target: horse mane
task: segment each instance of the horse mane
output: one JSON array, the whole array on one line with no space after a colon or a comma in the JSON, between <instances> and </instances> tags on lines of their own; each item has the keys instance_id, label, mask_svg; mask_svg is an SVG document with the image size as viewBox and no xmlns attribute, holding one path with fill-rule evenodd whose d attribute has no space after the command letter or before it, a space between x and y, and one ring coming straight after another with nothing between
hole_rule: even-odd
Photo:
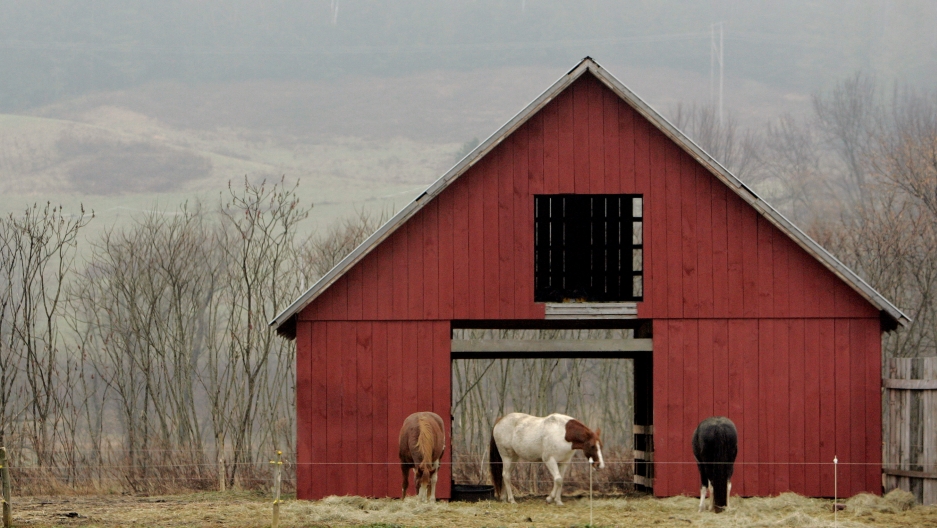
<instances>
[{"instance_id":1,"label":"horse mane","mask_svg":"<svg viewBox=\"0 0 937 528\"><path fill-rule=\"evenodd\" d=\"M433 460L434 441L435 435L431 424L428 420L421 416L418 421L419 431L417 442L417 448L421 454L421 466L425 464L431 468Z\"/></svg>"}]
</instances>

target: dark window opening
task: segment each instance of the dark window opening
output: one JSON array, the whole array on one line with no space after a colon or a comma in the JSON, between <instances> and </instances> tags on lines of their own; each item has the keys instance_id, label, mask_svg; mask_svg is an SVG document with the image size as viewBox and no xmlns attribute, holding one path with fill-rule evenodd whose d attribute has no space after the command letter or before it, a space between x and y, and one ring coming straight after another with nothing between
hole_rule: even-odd
<instances>
[{"instance_id":1,"label":"dark window opening","mask_svg":"<svg viewBox=\"0 0 937 528\"><path fill-rule=\"evenodd\" d=\"M620 302L639 301L643 299L643 199L641 195L538 195L534 197L535 231L535 302L581 301L586 302Z\"/></svg>"}]
</instances>

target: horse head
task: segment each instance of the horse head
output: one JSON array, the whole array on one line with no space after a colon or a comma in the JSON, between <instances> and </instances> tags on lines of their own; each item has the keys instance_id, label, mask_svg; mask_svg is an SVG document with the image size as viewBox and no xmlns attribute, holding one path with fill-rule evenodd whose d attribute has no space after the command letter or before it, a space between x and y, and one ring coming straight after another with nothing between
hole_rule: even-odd
<instances>
[{"instance_id":1,"label":"horse head","mask_svg":"<svg viewBox=\"0 0 937 528\"><path fill-rule=\"evenodd\" d=\"M585 457L592 460L593 466L597 469L604 469L605 465L601 450L600 427L593 431L577 420L573 419L566 423L566 433L565 440L572 443L573 449L581 449Z\"/></svg>"}]
</instances>

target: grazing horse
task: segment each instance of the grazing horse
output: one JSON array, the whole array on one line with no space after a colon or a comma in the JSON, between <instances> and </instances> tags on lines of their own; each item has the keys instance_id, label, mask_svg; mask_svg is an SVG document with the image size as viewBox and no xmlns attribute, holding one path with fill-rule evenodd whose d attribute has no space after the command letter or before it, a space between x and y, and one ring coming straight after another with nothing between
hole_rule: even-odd
<instances>
[{"instance_id":1,"label":"grazing horse","mask_svg":"<svg viewBox=\"0 0 937 528\"><path fill-rule=\"evenodd\" d=\"M437 414L430 412L418 412L412 414L405 419L399 435L399 454L403 478L401 499L405 498L409 483L409 472L411 468L415 471L414 484L417 489L420 502L435 502L435 490L438 476L437 472L445 446L445 437L443 420Z\"/></svg>"},{"instance_id":2,"label":"grazing horse","mask_svg":"<svg viewBox=\"0 0 937 528\"><path fill-rule=\"evenodd\" d=\"M738 437L736 427L732 421L725 417L711 417L702 421L695 430L692 439L693 452L698 464L701 480L701 491L699 511L704 511L706 491L710 485L713 489L713 510L717 514L726 508L731 489L731 480L734 470L734 464L738 450Z\"/></svg>"},{"instance_id":3,"label":"grazing horse","mask_svg":"<svg viewBox=\"0 0 937 528\"><path fill-rule=\"evenodd\" d=\"M575 450L579 449L600 469L605 467L601 451L600 428L592 431L579 421L567 415L553 414L542 418L520 413L511 413L499 419L494 426L490 446L490 464L495 493L502 501L515 502L510 481L511 468L518 460L533 461L540 460L545 463L553 477L554 487L545 500L562 506L561 493L563 479Z\"/></svg>"}]
</instances>

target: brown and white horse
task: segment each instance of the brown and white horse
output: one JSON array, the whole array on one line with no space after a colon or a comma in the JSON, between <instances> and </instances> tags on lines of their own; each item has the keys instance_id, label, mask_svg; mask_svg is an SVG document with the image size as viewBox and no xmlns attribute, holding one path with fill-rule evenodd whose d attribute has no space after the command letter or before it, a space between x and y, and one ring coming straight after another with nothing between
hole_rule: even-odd
<instances>
[{"instance_id":1,"label":"brown and white horse","mask_svg":"<svg viewBox=\"0 0 937 528\"><path fill-rule=\"evenodd\" d=\"M409 482L409 472L411 468L415 471L414 483L417 489L420 502L435 502L435 492L437 480L437 472L445 446L445 437L443 420L437 414L430 412L418 412L412 414L405 419L399 435L399 454L403 478L401 499L405 498Z\"/></svg>"},{"instance_id":2,"label":"brown and white horse","mask_svg":"<svg viewBox=\"0 0 937 528\"><path fill-rule=\"evenodd\" d=\"M592 431L579 421L567 415L553 414L542 418L520 413L511 413L499 419L494 426L490 446L490 464L495 493L502 501L515 502L510 481L510 472L513 464L520 460L531 461L543 460L553 477L554 485L546 500L562 506L561 491L564 477L575 450L581 449L586 458L600 469L605 467L601 450L600 429Z\"/></svg>"}]
</instances>

